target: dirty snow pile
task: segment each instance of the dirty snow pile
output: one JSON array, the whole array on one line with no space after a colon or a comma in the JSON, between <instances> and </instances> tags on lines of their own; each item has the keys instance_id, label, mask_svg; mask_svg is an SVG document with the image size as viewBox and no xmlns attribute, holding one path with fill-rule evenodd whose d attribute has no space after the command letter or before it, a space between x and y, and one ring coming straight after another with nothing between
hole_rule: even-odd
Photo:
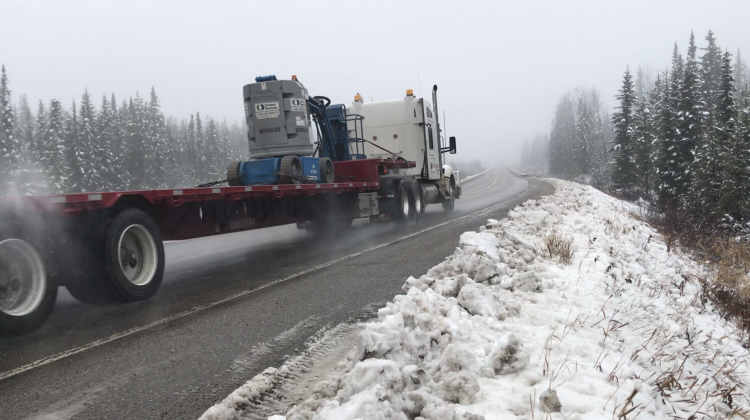
<instances>
[{"instance_id":1,"label":"dirty snow pile","mask_svg":"<svg viewBox=\"0 0 750 420\"><path fill-rule=\"evenodd\" d=\"M531 200L514 209L504 221L491 220L477 232L464 232L454 253L424 275L407 279L401 294L379 311L377 321L364 324L340 378L322 382L311 391L311 397L275 419L431 419L435 420L537 418L600 419L749 418L750 398L747 340L729 323L721 319L702 297L696 277L704 274L702 267L674 250L670 253L659 234L632 214L635 208L587 186L550 179L557 192L538 201ZM547 251L550 237L572 241L573 255L568 261Z\"/></svg>"}]
</instances>

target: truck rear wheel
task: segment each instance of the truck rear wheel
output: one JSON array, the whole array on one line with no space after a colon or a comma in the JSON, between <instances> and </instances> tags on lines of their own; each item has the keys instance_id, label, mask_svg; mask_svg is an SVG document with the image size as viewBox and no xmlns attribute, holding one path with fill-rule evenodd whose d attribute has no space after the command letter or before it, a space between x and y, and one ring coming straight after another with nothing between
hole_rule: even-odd
<instances>
[{"instance_id":1,"label":"truck rear wheel","mask_svg":"<svg viewBox=\"0 0 750 420\"><path fill-rule=\"evenodd\" d=\"M52 278L48 277L44 262L38 250L28 242L17 238L4 238L0 237L0 335L10 335L24 333L35 329L42 325L52 312L57 295L57 285Z\"/></svg>"},{"instance_id":2,"label":"truck rear wheel","mask_svg":"<svg viewBox=\"0 0 750 420\"><path fill-rule=\"evenodd\" d=\"M408 220L413 211L413 201L410 195L410 190L407 185L403 180L397 180L394 195L394 220L402 222Z\"/></svg>"},{"instance_id":3,"label":"truck rear wheel","mask_svg":"<svg viewBox=\"0 0 750 420\"><path fill-rule=\"evenodd\" d=\"M422 215L425 211L426 206L424 196L424 189L418 181L414 180L410 180L408 184L412 207L411 212L411 218L416 219Z\"/></svg>"}]
</instances>

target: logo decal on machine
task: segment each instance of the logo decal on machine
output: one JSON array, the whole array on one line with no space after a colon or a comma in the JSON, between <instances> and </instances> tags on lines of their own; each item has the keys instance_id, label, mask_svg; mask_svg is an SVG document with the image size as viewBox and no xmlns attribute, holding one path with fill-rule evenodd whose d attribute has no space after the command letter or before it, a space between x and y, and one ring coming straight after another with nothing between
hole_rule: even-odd
<instances>
[{"instance_id":1,"label":"logo decal on machine","mask_svg":"<svg viewBox=\"0 0 750 420\"><path fill-rule=\"evenodd\" d=\"M257 103L255 106L255 114L257 119L264 119L275 118L279 116L279 106L278 102L267 102L263 103Z\"/></svg>"},{"instance_id":2,"label":"logo decal on machine","mask_svg":"<svg viewBox=\"0 0 750 420\"><path fill-rule=\"evenodd\" d=\"M306 101L303 99L292 99L290 102L291 107L291 111L296 112L305 112L306 110Z\"/></svg>"}]
</instances>

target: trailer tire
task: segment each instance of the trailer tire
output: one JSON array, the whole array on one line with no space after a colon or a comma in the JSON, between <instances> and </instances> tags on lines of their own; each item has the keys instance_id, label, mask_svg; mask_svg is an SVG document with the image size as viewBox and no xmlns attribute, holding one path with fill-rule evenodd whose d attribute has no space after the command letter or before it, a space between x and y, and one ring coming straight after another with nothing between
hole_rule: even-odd
<instances>
[{"instance_id":1,"label":"trailer tire","mask_svg":"<svg viewBox=\"0 0 750 420\"><path fill-rule=\"evenodd\" d=\"M13 235L0 235L0 335L5 336L22 334L34 330L44 323L53 310L57 295L57 284L54 278L48 275L44 260L39 249L30 243Z\"/></svg>"},{"instance_id":2,"label":"trailer tire","mask_svg":"<svg viewBox=\"0 0 750 420\"><path fill-rule=\"evenodd\" d=\"M406 184L402 179L395 182L394 199L394 218L396 221L403 222L409 219L413 209L413 201L410 195L410 191Z\"/></svg>"},{"instance_id":3,"label":"trailer tire","mask_svg":"<svg viewBox=\"0 0 750 420\"><path fill-rule=\"evenodd\" d=\"M164 248L160 233L156 225L143 211L136 209L127 209L118 214L111 222L105 238L105 262L111 283L122 299L129 301L145 300L153 296L158 290L163 279L165 264Z\"/></svg>"}]
</instances>

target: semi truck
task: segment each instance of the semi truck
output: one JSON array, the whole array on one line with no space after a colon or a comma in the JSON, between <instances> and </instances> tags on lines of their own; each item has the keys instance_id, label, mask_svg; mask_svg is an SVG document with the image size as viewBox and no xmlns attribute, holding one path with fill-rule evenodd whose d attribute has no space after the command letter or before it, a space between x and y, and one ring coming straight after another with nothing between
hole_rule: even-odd
<instances>
[{"instance_id":1,"label":"semi truck","mask_svg":"<svg viewBox=\"0 0 750 420\"><path fill-rule=\"evenodd\" d=\"M358 93L350 105L334 104L324 96L309 96L306 87L294 76L289 80L279 80L274 76L263 76L243 88L250 158L246 161L229 163L225 180L191 188L133 191L95 192L0 198L0 335L22 334L40 327L52 312L60 285L66 287L72 296L84 304L105 301L129 302L150 299L158 290L163 279L165 263L164 241L183 240L290 224L314 232L339 231L357 218L402 223L419 219L428 204L439 204L449 212L461 194L460 174L445 163L444 153L456 153L456 138L443 138L438 117L437 86L433 87L431 101L415 97L410 89L402 100L365 103Z\"/></svg>"}]
</instances>

